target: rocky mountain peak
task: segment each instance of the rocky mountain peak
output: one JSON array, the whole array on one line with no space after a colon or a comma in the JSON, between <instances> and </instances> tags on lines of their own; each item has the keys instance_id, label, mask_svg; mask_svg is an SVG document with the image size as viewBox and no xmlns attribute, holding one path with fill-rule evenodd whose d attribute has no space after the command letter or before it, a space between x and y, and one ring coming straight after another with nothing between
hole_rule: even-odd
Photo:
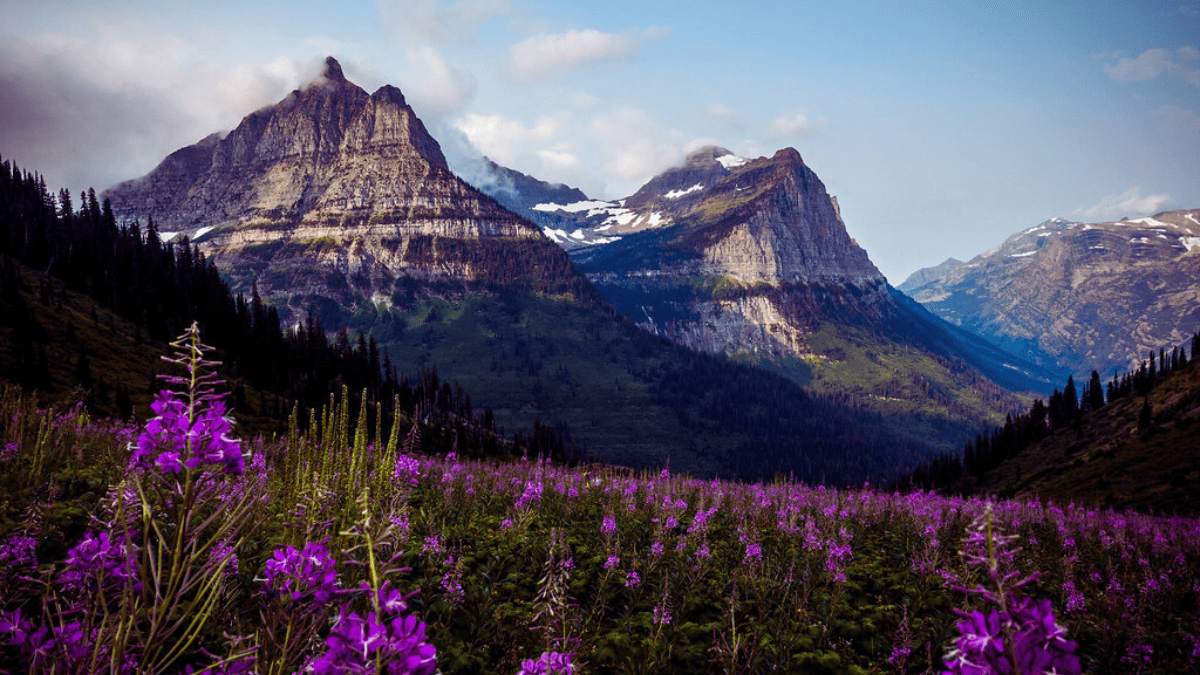
<instances>
[{"instance_id":1,"label":"rocky mountain peak","mask_svg":"<svg viewBox=\"0 0 1200 675\"><path fill-rule=\"evenodd\" d=\"M332 56L328 56L325 61L323 69L319 79L323 79L328 82L332 82L339 83L347 81L344 75L339 62Z\"/></svg>"},{"instance_id":2,"label":"rocky mountain peak","mask_svg":"<svg viewBox=\"0 0 1200 675\"><path fill-rule=\"evenodd\" d=\"M256 282L263 297L339 297L353 292L344 280L353 274L357 293L383 292L396 277L452 278L464 283L492 278L475 257L482 255L479 240L490 237L541 239L537 228L457 178L450 170L439 146L397 88L385 85L371 95L345 78L339 63L330 57L321 76L274 105L249 114L226 137L213 136L171 155L148 175L118 185L104 193L121 219L154 219L161 233L188 236L223 268L238 290ZM566 255L546 241L559 258Z\"/></svg>"},{"instance_id":3,"label":"rocky mountain peak","mask_svg":"<svg viewBox=\"0 0 1200 675\"><path fill-rule=\"evenodd\" d=\"M718 158L734 154L732 152L724 148L717 146L705 146L689 154L686 159L685 166L690 165L708 165L717 162Z\"/></svg>"}]
</instances>

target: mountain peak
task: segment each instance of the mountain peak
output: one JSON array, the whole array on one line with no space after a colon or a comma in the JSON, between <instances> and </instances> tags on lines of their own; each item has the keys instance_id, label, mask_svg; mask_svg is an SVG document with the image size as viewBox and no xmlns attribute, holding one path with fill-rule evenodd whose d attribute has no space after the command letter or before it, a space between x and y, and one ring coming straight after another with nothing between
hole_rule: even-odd
<instances>
[{"instance_id":1,"label":"mountain peak","mask_svg":"<svg viewBox=\"0 0 1200 675\"><path fill-rule=\"evenodd\" d=\"M323 69L320 77L327 81L340 83L346 80L339 62L332 56L328 56L325 60Z\"/></svg>"},{"instance_id":2,"label":"mountain peak","mask_svg":"<svg viewBox=\"0 0 1200 675\"><path fill-rule=\"evenodd\" d=\"M710 164L717 161L721 157L734 154L727 149L717 146L710 145L701 148L689 154L686 159L685 165Z\"/></svg>"}]
</instances>

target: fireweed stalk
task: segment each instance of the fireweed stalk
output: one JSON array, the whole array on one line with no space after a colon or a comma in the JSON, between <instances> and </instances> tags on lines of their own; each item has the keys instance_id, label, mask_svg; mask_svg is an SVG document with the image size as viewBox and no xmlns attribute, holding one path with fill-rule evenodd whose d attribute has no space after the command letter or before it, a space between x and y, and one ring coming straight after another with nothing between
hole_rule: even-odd
<instances>
[{"instance_id":1,"label":"fireweed stalk","mask_svg":"<svg viewBox=\"0 0 1200 675\"><path fill-rule=\"evenodd\" d=\"M1022 548L1008 548L1018 538L997 532L993 522L992 505L988 503L969 531L962 554L967 564L982 569L987 576L988 586L978 585L972 589L957 587L959 591L980 596L987 603L985 609L968 612L956 609L955 613L966 619L958 624L960 636L945 657L946 675L1081 675L1079 658L1074 654L1076 643L1066 639L1066 630L1056 623L1050 601L1023 597L1017 590L1036 582L1040 574L1036 572L1023 578L1011 566Z\"/></svg>"}]
</instances>

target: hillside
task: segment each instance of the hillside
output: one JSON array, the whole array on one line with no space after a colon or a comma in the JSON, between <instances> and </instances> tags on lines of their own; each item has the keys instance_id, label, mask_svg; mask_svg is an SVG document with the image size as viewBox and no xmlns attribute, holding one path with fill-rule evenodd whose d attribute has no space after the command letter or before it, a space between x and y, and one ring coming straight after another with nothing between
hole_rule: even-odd
<instances>
[{"instance_id":1,"label":"hillside","mask_svg":"<svg viewBox=\"0 0 1200 675\"><path fill-rule=\"evenodd\" d=\"M1200 394L1200 360L1193 358L1186 368L1161 379L1144 395L1130 394L1089 414L1078 424L1060 430L985 473L977 489L1002 496L1033 497L1054 502L1192 515L1200 514ZM1143 413L1148 402L1150 415Z\"/></svg>"}]
</instances>

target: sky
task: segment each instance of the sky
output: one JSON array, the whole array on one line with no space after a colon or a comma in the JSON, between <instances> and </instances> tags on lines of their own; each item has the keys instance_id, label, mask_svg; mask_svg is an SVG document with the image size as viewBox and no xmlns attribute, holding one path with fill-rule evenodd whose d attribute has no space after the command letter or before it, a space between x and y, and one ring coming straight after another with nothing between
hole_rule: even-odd
<instances>
[{"instance_id":1,"label":"sky","mask_svg":"<svg viewBox=\"0 0 1200 675\"><path fill-rule=\"evenodd\" d=\"M338 58L348 79L370 92L385 84L396 84L441 145L452 166L470 180L479 155L536 177L580 188L594 199L620 199L700 146L715 144L752 159L794 146L838 200L847 229L893 284L951 256L965 261L1051 216L1092 222L1200 206L1200 0L1003 0L995 2L612 0L552 0L144 1L0 0L0 157L44 176L50 189L100 190L149 172L169 153L215 132L232 130L244 116L315 78L326 55Z\"/></svg>"}]
</instances>

